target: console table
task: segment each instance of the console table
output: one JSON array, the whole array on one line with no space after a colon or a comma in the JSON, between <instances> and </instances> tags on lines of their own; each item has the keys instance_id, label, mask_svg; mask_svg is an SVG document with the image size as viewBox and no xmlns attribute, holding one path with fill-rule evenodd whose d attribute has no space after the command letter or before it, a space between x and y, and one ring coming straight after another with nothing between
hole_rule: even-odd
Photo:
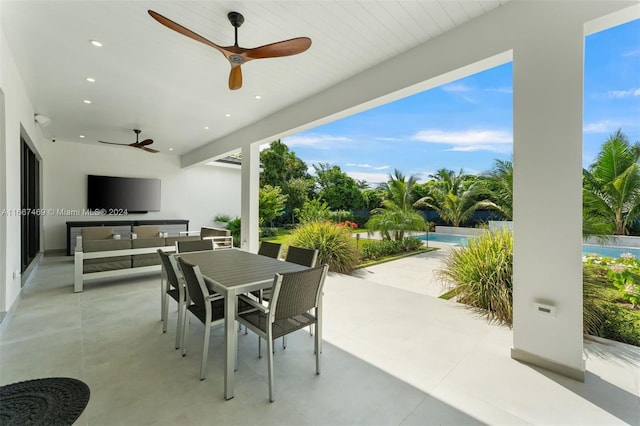
<instances>
[{"instance_id":1,"label":"console table","mask_svg":"<svg viewBox=\"0 0 640 426\"><path fill-rule=\"evenodd\" d=\"M123 239L130 239L133 226L155 225L160 227L160 232L167 232L169 237L179 236L181 232L188 231L189 220L173 219L175 220L126 220L82 221L70 221L66 222L67 229L66 233L67 245L67 255L72 256L75 250L76 237L80 235L82 227L90 227L107 226L112 227L115 234L120 234Z\"/></svg>"}]
</instances>

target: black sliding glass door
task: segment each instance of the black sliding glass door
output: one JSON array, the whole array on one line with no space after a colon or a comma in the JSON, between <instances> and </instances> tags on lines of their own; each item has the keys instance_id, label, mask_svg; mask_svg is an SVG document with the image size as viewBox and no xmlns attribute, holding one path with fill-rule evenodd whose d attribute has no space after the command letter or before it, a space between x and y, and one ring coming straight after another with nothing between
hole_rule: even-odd
<instances>
[{"instance_id":1,"label":"black sliding glass door","mask_svg":"<svg viewBox=\"0 0 640 426\"><path fill-rule=\"evenodd\" d=\"M21 245L21 268L23 273L40 250L40 216L32 213L37 211L40 207L39 161L34 153L22 138L21 163Z\"/></svg>"}]
</instances>

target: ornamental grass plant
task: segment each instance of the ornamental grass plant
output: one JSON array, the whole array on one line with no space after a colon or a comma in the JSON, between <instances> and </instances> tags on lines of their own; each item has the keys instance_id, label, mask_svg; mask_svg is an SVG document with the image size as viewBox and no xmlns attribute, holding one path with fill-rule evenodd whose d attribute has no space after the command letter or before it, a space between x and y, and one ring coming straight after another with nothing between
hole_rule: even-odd
<instances>
[{"instance_id":1,"label":"ornamental grass plant","mask_svg":"<svg viewBox=\"0 0 640 426\"><path fill-rule=\"evenodd\" d=\"M453 250L450 256L444 260L444 266L436 272L438 276L450 289L455 289L456 300L473 308L492 321L511 326L513 318L512 301L513 240L511 232L507 229L498 231L484 233L477 238L469 239L468 246Z\"/></svg>"},{"instance_id":2,"label":"ornamental grass plant","mask_svg":"<svg viewBox=\"0 0 640 426\"><path fill-rule=\"evenodd\" d=\"M313 221L301 225L294 230L290 236L289 241L289 245L319 250L318 264L328 264L331 271L349 274L354 270L357 265L358 259L356 243L349 227L341 227L334 223L325 221Z\"/></svg>"}]
</instances>

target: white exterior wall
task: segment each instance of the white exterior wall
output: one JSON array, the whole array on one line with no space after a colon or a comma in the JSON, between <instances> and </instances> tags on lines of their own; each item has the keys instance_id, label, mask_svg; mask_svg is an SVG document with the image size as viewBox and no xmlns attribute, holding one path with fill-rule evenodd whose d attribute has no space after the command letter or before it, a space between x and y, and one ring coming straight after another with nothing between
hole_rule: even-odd
<instances>
[{"instance_id":1,"label":"white exterior wall","mask_svg":"<svg viewBox=\"0 0 640 426\"><path fill-rule=\"evenodd\" d=\"M29 142L32 149L41 160L43 139L40 129L34 123L34 109L28 97L26 90L3 32L0 27L0 90L3 94L0 99L4 106L0 107L0 112L3 116L0 120L0 128L2 147L0 151L0 186L1 208L9 210L20 210L20 157L21 147L20 138L21 134ZM8 311L19 295L21 287L21 279L19 275L14 278L14 272L21 270L20 231L20 217L16 215L0 215L0 254L2 258L0 273L0 311Z\"/></svg>"},{"instance_id":2,"label":"white exterior wall","mask_svg":"<svg viewBox=\"0 0 640 426\"><path fill-rule=\"evenodd\" d=\"M127 216L65 216L59 215L45 216L43 221L45 250L61 249L66 247L66 221L186 219L191 230L196 230L203 226L212 226L214 215L227 214L232 217L240 217L240 168L223 167L204 165L181 169L179 157L159 153L153 154L125 147L115 147L93 144L59 141L55 143L47 142L45 150L46 156L46 168L42 190L44 194L43 209L58 209L81 210L87 207L87 174L130 177L157 178L161 180L161 211L144 214L131 214Z\"/></svg>"}]
</instances>

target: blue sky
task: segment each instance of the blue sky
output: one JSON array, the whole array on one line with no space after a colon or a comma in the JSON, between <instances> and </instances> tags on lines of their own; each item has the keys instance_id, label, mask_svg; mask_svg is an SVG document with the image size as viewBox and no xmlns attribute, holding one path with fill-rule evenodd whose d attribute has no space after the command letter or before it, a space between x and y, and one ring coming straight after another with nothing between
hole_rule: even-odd
<instances>
[{"instance_id":1,"label":"blue sky","mask_svg":"<svg viewBox=\"0 0 640 426\"><path fill-rule=\"evenodd\" d=\"M479 174L491 169L495 159L510 160L512 155L512 64L509 63L466 78L282 139L311 169L313 164L324 163L335 164L355 179L364 179L372 183L385 181L395 167L407 175L417 175L420 181L427 181L429 175L441 168ZM620 127L633 143L640 140L640 19L587 37L585 49L583 165L587 167L596 156L603 141Z\"/></svg>"}]
</instances>

